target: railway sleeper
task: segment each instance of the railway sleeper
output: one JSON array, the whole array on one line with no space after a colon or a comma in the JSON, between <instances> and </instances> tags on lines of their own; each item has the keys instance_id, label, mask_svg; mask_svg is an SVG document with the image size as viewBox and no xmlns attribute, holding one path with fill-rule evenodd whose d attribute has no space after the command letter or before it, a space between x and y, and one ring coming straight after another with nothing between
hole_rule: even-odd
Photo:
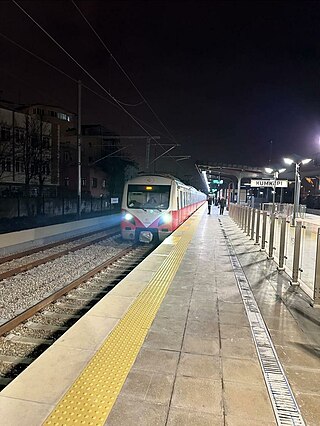
<instances>
[{"instance_id":1,"label":"railway sleeper","mask_svg":"<svg viewBox=\"0 0 320 426\"><path fill-rule=\"evenodd\" d=\"M65 331L70 327L63 326L59 326L48 324L44 324L32 322L28 322L24 325L27 327L32 330L43 330L56 332L61 331Z\"/></svg>"},{"instance_id":2,"label":"railway sleeper","mask_svg":"<svg viewBox=\"0 0 320 426\"><path fill-rule=\"evenodd\" d=\"M12 377L1 377L0 375L0 387L2 387L2 388L8 385L13 379Z\"/></svg>"},{"instance_id":3,"label":"railway sleeper","mask_svg":"<svg viewBox=\"0 0 320 426\"><path fill-rule=\"evenodd\" d=\"M0 362L7 363L15 365L19 364L23 364L28 365L32 363L35 359L36 358L26 357L21 357L6 355L0 355Z\"/></svg>"},{"instance_id":4,"label":"railway sleeper","mask_svg":"<svg viewBox=\"0 0 320 426\"><path fill-rule=\"evenodd\" d=\"M73 300L81 302L81 301L85 302L89 302L99 301L102 299L99 297L93 297L89 295L87 296L89 297L85 297L85 295L67 295L67 297L69 300Z\"/></svg>"},{"instance_id":5,"label":"railway sleeper","mask_svg":"<svg viewBox=\"0 0 320 426\"><path fill-rule=\"evenodd\" d=\"M62 319L60 320L67 319L65 320L77 319L81 318L81 315L73 314L58 313L50 311L41 312L41 315L54 319Z\"/></svg>"},{"instance_id":6,"label":"railway sleeper","mask_svg":"<svg viewBox=\"0 0 320 426\"><path fill-rule=\"evenodd\" d=\"M47 345L49 346L53 344L55 340L53 339L34 338L30 337L15 335L11 334L7 336L6 335L5 339L15 343L22 343L28 345L36 345L38 346L43 345Z\"/></svg>"}]
</instances>

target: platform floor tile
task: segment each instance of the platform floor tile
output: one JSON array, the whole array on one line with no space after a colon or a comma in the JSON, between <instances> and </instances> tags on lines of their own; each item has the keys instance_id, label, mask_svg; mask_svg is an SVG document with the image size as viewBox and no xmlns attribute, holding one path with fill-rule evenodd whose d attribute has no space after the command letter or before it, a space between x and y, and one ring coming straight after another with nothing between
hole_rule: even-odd
<instances>
[{"instance_id":1,"label":"platform floor tile","mask_svg":"<svg viewBox=\"0 0 320 426\"><path fill-rule=\"evenodd\" d=\"M219 381L221 378L220 365L220 361L219 357L200 354L182 353L179 362L177 373L178 376L194 377L215 380Z\"/></svg>"},{"instance_id":2,"label":"platform floor tile","mask_svg":"<svg viewBox=\"0 0 320 426\"><path fill-rule=\"evenodd\" d=\"M228 424L235 425L230 421L228 422L228 417L231 416L232 418L241 417L241 421L243 421L243 425L247 424L250 422L254 425L260 425L262 421L270 425L275 424L275 421L269 398L265 388L261 382L261 386L256 386L251 382L253 381L245 383L224 381L224 390L225 412L226 417Z\"/></svg>"},{"instance_id":3,"label":"platform floor tile","mask_svg":"<svg viewBox=\"0 0 320 426\"><path fill-rule=\"evenodd\" d=\"M171 405L172 408L183 408L187 410L192 410L204 413L209 413L218 415L222 415L222 387L221 380L213 380L195 377L177 376L175 381Z\"/></svg>"},{"instance_id":4,"label":"platform floor tile","mask_svg":"<svg viewBox=\"0 0 320 426\"><path fill-rule=\"evenodd\" d=\"M53 406L52 405L17 399L18 398L14 398L0 397L0 422L1 426L10 426L15 425L28 426L40 426L44 418L48 416L52 410ZM28 417L28 425L26 425L25 420Z\"/></svg>"},{"instance_id":5,"label":"platform floor tile","mask_svg":"<svg viewBox=\"0 0 320 426\"><path fill-rule=\"evenodd\" d=\"M108 426L116 426L120 425L129 426L164 426L166 421L168 408L166 404L160 404L130 399L125 395L119 397L114 405L112 410L105 425Z\"/></svg>"},{"instance_id":6,"label":"platform floor tile","mask_svg":"<svg viewBox=\"0 0 320 426\"><path fill-rule=\"evenodd\" d=\"M12 383L12 385L5 388L1 393L0 402L3 397L9 397L22 400L31 401L47 404L55 404L59 401L61 394L65 392L73 381L77 378L79 370L83 369L94 354L94 351L72 348L61 345L52 350L52 347L47 350L44 357L40 357L37 361L37 364L32 364L19 376L19 380ZM46 378L42 386L34 386L34 382L41 383L43 378ZM12 425L20 425L17 422ZM17 413L21 412L17 410Z\"/></svg>"},{"instance_id":7,"label":"platform floor tile","mask_svg":"<svg viewBox=\"0 0 320 426\"><path fill-rule=\"evenodd\" d=\"M166 425L169 426L223 426L223 418L215 414L201 413L183 409L176 408L172 408L169 412L168 420Z\"/></svg>"}]
</instances>

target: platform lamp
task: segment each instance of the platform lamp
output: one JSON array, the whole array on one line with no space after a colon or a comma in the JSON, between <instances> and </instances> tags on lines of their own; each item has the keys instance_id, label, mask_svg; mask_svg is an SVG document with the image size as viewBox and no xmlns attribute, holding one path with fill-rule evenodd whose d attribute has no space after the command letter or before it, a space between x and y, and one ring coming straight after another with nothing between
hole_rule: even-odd
<instances>
[{"instance_id":1,"label":"platform lamp","mask_svg":"<svg viewBox=\"0 0 320 426\"><path fill-rule=\"evenodd\" d=\"M275 169L267 167L265 167L265 169L266 173L273 174L273 189L272 208L272 213L276 212L275 211L275 205L276 189L276 185L279 174L287 170L284 168L279 169Z\"/></svg>"},{"instance_id":2,"label":"platform lamp","mask_svg":"<svg viewBox=\"0 0 320 426\"><path fill-rule=\"evenodd\" d=\"M303 165L307 164L312 160L308 158L298 161L294 161L293 159L289 158L284 158L283 160L285 164L286 164L290 165L295 164L295 177L294 198L294 203L292 219L292 226L295 226L295 221L298 214L299 207L300 193L301 182L300 171L300 166Z\"/></svg>"}]
</instances>

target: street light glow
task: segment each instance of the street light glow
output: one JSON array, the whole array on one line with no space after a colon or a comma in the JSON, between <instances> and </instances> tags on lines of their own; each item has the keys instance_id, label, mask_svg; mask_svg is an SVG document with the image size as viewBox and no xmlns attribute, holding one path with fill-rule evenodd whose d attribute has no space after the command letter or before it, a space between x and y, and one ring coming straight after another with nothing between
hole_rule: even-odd
<instances>
[{"instance_id":1,"label":"street light glow","mask_svg":"<svg viewBox=\"0 0 320 426\"><path fill-rule=\"evenodd\" d=\"M285 158L283 159L285 164L292 165L294 162L292 159L288 158Z\"/></svg>"},{"instance_id":2,"label":"street light glow","mask_svg":"<svg viewBox=\"0 0 320 426\"><path fill-rule=\"evenodd\" d=\"M299 211L300 193L301 184L300 167L302 165L308 164L308 163L313 160L309 158L297 161L295 161L289 158L284 158L283 160L287 165L295 164L295 176L294 197L294 202L292 218L292 225L295 226L297 216Z\"/></svg>"},{"instance_id":3,"label":"street light glow","mask_svg":"<svg viewBox=\"0 0 320 426\"><path fill-rule=\"evenodd\" d=\"M282 173L287 170L285 169L287 168L281 168L283 169L278 169L280 170L277 172Z\"/></svg>"},{"instance_id":4,"label":"street light glow","mask_svg":"<svg viewBox=\"0 0 320 426\"><path fill-rule=\"evenodd\" d=\"M273 173L273 169L271 168L265 167L266 174L267 173Z\"/></svg>"},{"instance_id":5,"label":"street light glow","mask_svg":"<svg viewBox=\"0 0 320 426\"><path fill-rule=\"evenodd\" d=\"M309 163L312 159L305 159L301 161L302 165L303 163L304 165Z\"/></svg>"}]
</instances>

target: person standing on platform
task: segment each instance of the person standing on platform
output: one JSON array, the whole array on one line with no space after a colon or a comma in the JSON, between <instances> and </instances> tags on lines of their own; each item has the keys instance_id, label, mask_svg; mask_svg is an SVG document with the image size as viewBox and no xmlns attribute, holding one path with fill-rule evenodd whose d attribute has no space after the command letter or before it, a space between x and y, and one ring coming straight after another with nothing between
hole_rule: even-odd
<instances>
[{"instance_id":1,"label":"person standing on platform","mask_svg":"<svg viewBox=\"0 0 320 426\"><path fill-rule=\"evenodd\" d=\"M220 199L220 215L223 215L224 209L226 204L226 200L222 197Z\"/></svg>"},{"instance_id":2,"label":"person standing on platform","mask_svg":"<svg viewBox=\"0 0 320 426\"><path fill-rule=\"evenodd\" d=\"M209 195L207 200L208 204L208 214L212 214L211 213L212 199Z\"/></svg>"}]
</instances>

